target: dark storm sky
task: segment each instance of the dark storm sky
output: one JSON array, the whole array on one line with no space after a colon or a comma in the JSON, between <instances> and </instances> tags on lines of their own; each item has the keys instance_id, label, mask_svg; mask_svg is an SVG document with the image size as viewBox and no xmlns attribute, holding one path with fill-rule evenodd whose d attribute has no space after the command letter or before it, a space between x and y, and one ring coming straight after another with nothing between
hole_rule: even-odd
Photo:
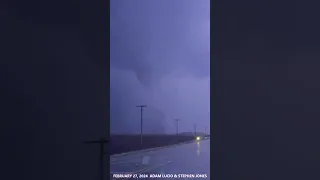
<instances>
[{"instance_id":1,"label":"dark storm sky","mask_svg":"<svg viewBox=\"0 0 320 180\"><path fill-rule=\"evenodd\" d=\"M194 0L178 0L174 1L168 0L138 0L134 1L126 0L111 0L111 7L110 21L111 53L111 132L140 132L140 112L136 105L144 104L148 106L145 110L145 130L149 132L166 132L171 133L175 132L175 118L181 119L180 131L193 131L193 123L197 123L198 131L204 131L205 127L209 128L209 97L209 71L210 60L209 51L209 19L209 0L198 1Z\"/></svg>"}]
</instances>

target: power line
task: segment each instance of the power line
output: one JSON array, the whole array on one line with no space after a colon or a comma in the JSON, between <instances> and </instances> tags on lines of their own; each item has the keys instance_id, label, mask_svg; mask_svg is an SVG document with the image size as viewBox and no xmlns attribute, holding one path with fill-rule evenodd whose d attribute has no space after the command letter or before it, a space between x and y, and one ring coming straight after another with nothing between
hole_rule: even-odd
<instances>
[{"instance_id":1,"label":"power line","mask_svg":"<svg viewBox=\"0 0 320 180\"><path fill-rule=\"evenodd\" d=\"M141 127L140 140L141 146L142 144L143 140L142 142L143 137L142 139L143 135L143 108L148 106L144 105L139 105L141 106L137 106L135 107L140 107L141 113Z\"/></svg>"}]
</instances>

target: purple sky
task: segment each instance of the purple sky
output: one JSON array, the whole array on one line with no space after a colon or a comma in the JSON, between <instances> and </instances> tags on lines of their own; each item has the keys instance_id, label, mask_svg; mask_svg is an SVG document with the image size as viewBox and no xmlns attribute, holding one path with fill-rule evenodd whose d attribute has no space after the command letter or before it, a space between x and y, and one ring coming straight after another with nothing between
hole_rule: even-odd
<instances>
[{"instance_id":1,"label":"purple sky","mask_svg":"<svg viewBox=\"0 0 320 180\"><path fill-rule=\"evenodd\" d=\"M209 130L210 122L210 51L210 23L210 0L133 0L111 0L110 28L111 44L111 131L115 133L132 132L140 132L140 112L136 105L148 105L144 112L145 132L164 132L171 133L175 132L174 118L182 119L178 129L182 131L193 131L193 124L196 123L198 131Z\"/></svg>"}]
</instances>

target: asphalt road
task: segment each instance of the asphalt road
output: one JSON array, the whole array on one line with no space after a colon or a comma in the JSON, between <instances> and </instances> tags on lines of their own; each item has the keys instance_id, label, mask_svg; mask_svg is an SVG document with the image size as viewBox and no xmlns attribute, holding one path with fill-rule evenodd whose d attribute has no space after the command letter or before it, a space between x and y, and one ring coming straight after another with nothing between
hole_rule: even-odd
<instances>
[{"instance_id":1,"label":"asphalt road","mask_svg":"<svg viewBox=\"0 0 320 180\"><path fill-rule=\"evenodd\" d=\"M151 151L145 152L141 152L130 154L123 156L115 157L111 156L110 161L110 165L111 179L133 179L134 174L141 176L145 175L144 178L139 178L144 180L153 179L190 179L188 180L197 179L210 179L210 140L203 140L165 148L161 148ZM154 174L164 174L177 175L177 178L165 178L161 177L157 178L151 178L150 176ZM127 178L132 174L131 178ZM127 175L126 177L122 177L123 175ZM117 178L114 176L118 176Z\"/></svg>"}]
</instances>

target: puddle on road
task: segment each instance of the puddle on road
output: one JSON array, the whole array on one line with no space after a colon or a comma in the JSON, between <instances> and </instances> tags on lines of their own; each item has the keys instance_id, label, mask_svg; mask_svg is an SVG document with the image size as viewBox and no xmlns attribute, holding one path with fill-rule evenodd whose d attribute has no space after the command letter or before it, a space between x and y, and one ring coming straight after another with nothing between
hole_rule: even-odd
<instances>
[{"instance_id":1,"label":"puddle on road","mask_svg":"<svg viewBox=\"0 0 320 180\"><path fill-rule=\"evenodd\" d=\"M144 169L148 169L150 167L157 166L155 165L162 164L169 161L169 159L165 156L151 156L147 155L145 156L138 156L126 161L127 160L120 161L120 160L112 162L110 162L110 172L113 173L130 173L134 172L141 171Z\"/></svg>"}]
</instances>

